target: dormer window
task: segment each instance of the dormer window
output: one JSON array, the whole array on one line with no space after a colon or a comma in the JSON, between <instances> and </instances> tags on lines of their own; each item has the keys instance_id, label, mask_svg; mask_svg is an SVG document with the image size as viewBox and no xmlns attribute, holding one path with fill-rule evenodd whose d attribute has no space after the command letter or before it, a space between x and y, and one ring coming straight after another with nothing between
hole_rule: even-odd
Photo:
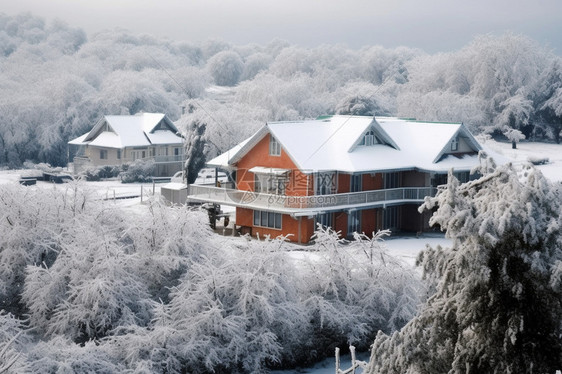
<instances>
[{"instance_id":1,"label":"dormer window","mask_svg":"<svg viewBox=\"0 0 562 374\"><path fill-rule=\"evenodd\" d=\"M270 135L269 150L269 154L275 156L280 156L281 152L281 146L279 142L277 141L273 135Z\"/></svg>"},{"instance_id":2,"label":"dormer window","mask_svg":"<svg viewBox=\"0 0 562 374\"><path fill-rule=\"evenodd\" d=\"M458 138L456 135L451 141L451 151L457 151L458 149Z\"/></svg>"},{"instance_id":3,"label":"dormer window","mask_svg":"<svg viewBox=\"0 0 562 374\"><path fill-rule=\"evenodd\" d=\"M359 145L370 146L374 144L377 144L378 142L375 136L374 131L370 130L363 136L363 137L362 141L359 144Z\"/></svg>"}]
</instances>

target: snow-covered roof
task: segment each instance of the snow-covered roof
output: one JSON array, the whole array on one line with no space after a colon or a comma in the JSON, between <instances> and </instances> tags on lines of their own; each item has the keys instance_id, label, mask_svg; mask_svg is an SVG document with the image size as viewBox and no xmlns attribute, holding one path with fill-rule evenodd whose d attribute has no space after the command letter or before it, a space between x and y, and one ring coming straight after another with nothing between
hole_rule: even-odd
<instances>
[{"instance_id":1,"label":"snow-covered roof","mask_svg":"<svg viewBox=\"0 0 562 374\"><path fill-rule=\"evenodd\" d=\"M134 147L163 144L182 144L182 139L173 123L163 113L142 113L135 115L107 115L100 119L92 129L87 133L77 138L70 141L69 144L82 145L86 144L99 147L116 148Z\"/></svg>"},{"instance_id":2,"label":"snow-covered roof","mask_svg":"<svg viewBox=\"0 0 562 374\"><path fill-rule=\"evenodd\" d=\"M415 169L431 171L445 172L454 167L457 170L469 170L478 163L477 153L482 148L462 123L448 123L426 122L390 117L332 116L313 120L269 123L251 137L225 153L208 162L208 166L232 167L268 133L274 136L298 168L304 172L337 171L353 173ZM456 153L451 151L451 142L457 138L462 139L466 151ZM375 139L372 145L361 145L361 141L367 132L374 133Z\"/></svg>"}]
</instances>

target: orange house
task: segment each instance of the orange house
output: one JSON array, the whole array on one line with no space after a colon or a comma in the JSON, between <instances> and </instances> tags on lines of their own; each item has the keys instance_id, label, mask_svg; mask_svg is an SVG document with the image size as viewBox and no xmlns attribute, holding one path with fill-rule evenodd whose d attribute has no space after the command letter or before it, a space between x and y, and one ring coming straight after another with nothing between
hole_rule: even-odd
<instances>
[{"instance_id":1,"label":"orange house","mask_svg":"<svg viewBox=\"0 0 562 374\"><path fill-rule=\"evenodd\" d=\"M308 243L318 225L330 226L343 237L351 237L354 232L369 234L382 229L419 232L428 229L429 212L421 214L416 210L425 197L434 194L438 185L445 183L449 169L453 168L461 182L469 179L469 172L478 162L478 153L482 148L463 124L426 122L388 117L340 116L329 116L312 120L268 123L250 138L207 163L208 167L215 167L230 172L236 188L227 188L191 185L189 189L189 200L236 206L236 225L255 237L289 235L289 240L300 243Z\"/></svg>"}]
</instances>

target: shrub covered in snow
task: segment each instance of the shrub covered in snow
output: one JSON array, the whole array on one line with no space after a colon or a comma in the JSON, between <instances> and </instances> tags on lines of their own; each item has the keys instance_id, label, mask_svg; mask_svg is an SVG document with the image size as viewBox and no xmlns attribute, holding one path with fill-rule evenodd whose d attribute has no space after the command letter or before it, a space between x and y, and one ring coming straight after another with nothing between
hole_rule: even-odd
<instances>
[{"instance_id":1,"label":"shrub covered in snow","mask_svg":"<svg viewBox=\"0 0 562 374\"><path fill-rule=\"evenodd\" d=\"M101 166L88 168L84 170L81 174L87 181L98 181L104 179L114 178L119 176L122 171L122 167L116 165L110 166L112 165L104 165L106 166Z\"/></svg>"},{"instance_id":2,"label":"shrub covered in snow","mask_svg":"<svg viewBox=\"0 0 562 374\"><path fill-rule=\"evenodd\" d=\"M434 198L426 200L424 208L439 207L431 220L431 224L439 224L453 240L452 248L429 248L419 258L425 277L431 282L435 292L427 301L418 315L401 330L389 336L381 333L374 342L368 373L553 373L562 366L562 244L561 195L559 189L549 183L538 170L531 167L525 168L518 174L510 164L495 168L489 160L484 160L480 171L482 178L460 185L450 173L448 186Z\"/></svg>"},{"instance_id":3,"label":"shrub covered in snow","mask_svg":"<svg viewBox=\"0 0 562 374\"><path fill-rule=\"evenodd\" d=\"M26 333L24 323L8 313L0 312L0 373L15 373L26 372L29 368L26 362L26 356L24 352L26 344L29 342L29 338Z\"/></svg>"},{"instance_id":4,"label":"shrub covered in snow","mask_svg":"<svg viewBox=\"0 0 562 374\"><path fill-rule=\"evenodd\" d=\"M370 341L379 329L389 332L401 327L413 315L417 302L417 278L384 251L378 234L373 240L359 235L354 242L341 241L334 232L319 229L315 245L308 247L310 252L297 259L290 254L293 247L282 238L262 241L215 237L208 227L206 214L184 207L169 207L154 199L132 210L92 199L81 181L73 182L48 190L30 189L17 185L0 185L0 270L2 309L12 311L16 322L25 317L25 323L38 341L29 344L18 362L34 371L171 372L260 372L272 368L286 368L308 363L333 354L333 347ZM0 336L0 344L12 338Z\"/></svg>"},{"instance_id":5,"label":"shrub covered in snow","mask_svg":"<svg viewBox=\"0 0 562 374\"><path fill-rule=\"evenodd\" d=\"M123 165L123 171L120 175L121 179L123 183L144 182L149 182L154 174L155 170L155 160L136 160L131 163Z\"/></svg>"}]
</instances>

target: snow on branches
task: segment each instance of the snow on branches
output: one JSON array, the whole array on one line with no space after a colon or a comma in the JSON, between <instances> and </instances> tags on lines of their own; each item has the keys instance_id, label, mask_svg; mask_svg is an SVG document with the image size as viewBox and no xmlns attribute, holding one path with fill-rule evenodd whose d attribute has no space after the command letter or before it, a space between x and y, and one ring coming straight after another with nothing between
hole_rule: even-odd
<instances>
[{"instance_id":1,"label":"snow on branches","mask_svg":"<svg viewBox=\"0 0 562 374\"><path fill-rule=\"evenodd\" d=\"M450 173L448 185L433 198L427 199L423 207L429 209L438 207L430 222L441 227L453 241L452 248L429 248L417 258L424 271L424 277L430 281L434 291L417 316L400 331L390 336L379 334L374 343L368 373L471 373L494 372L511 373L552 372L562 367L562 350L561 333L562 297L561 280L562 254L560 189L547 181L538 170L529 165L517 170L510 164L493 168L484 157L479 172L480 178L461 185Z\"/></svg>"}]
</instances>

